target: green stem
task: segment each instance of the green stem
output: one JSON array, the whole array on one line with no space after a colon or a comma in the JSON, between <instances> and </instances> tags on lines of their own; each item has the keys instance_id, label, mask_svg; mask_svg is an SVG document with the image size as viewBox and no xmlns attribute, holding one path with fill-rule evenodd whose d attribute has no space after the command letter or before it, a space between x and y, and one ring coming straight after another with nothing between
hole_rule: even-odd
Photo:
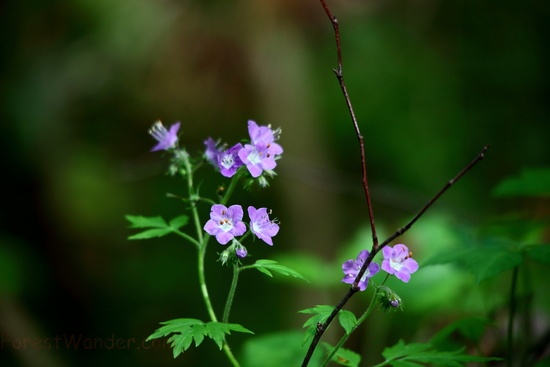
<instances>
[{"instance_id":1,"label":"green stem","mask_svg":"<svg viewBox=\"0 0 550 367\"><path fill-rule=\"evenodd\" d=\"M174 230L174 233L182 237L192 243L199 249L200 249L201 245L196 239L192 237L185 233L178 230Z\"/></svg>"},{"instance_id":2,"label":"green stem","mask_svg":"<svg viewBox=\"0 0 550 367\"><path fill-rule=\"evenodd\" d=\"M519 268L517 265L513 270L511 286L510 292L509 309L509 314L507 336L507 366L510 367L513 365L514 352L513 343L513 330L515 313L516 305L516 290Z\"/></svg>"},{"instance_id":3,"label":"green stem","mask_svg":"<svg viewBox=\"0 0 550 367\"><path fill-rule=\"evenodd\" d=\"M325 367L331 361L333 357L336 353L343 345L347 341L349 337L371 313L374 307L375 301L378 291L378 287L376 287L374 292L370 303L368 307L361 317L357 321L353 327L348 333L344 334L336 346L332 350L326 358L321 366L321 367Z\"/></svg>"},{"instance_id":4,"label":"green stem","mask_svg":"<svg viewBox=\"0 0 550 367\"><path fill-rule=\"evenodd\" d=\"M222 320L222 322L227 323L229 319L229 315L232 304L234 297L238 281L238 277L240 270L237 264L233 264L233 275L232 282L230 288L228 297L226 303Z\"/></svg>"}]
</instances>

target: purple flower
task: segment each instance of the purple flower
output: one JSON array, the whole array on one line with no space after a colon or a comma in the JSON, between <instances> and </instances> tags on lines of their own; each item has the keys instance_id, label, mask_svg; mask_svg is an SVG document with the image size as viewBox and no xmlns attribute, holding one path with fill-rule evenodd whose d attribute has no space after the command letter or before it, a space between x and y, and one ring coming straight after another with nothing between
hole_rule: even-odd
<instances>
[{"instance_id":1,"label":"purple flower","mask_svg":"<svg viewBox=\"0 0 550 367\"><path fill-rule=\"evenodd\" d=\"M239 152L239 156L244 164L246 164L247 168L252 176L255 178L260 176L264 170L273 170L276 166L276 162L275 158L283 152L282 147L275 142L280 132L279 130L273 130L267 126L258 126L254 121L250 120L248 122L248 129L252 144L247 144Z\"/></svg>"},{"instance_id":2,"label":"purple flower","mask_svg":"<svg viewBox=\"0 0 550 367\"><path fill-rule=\"evenodd\" d=\"M154 139L158 141L158 144L151 149L151 151L167 150L174 147L178 139L177 134L180 127L180 122L176 122L176 123L170 126L168 131L161 122L157 120L150 129L149 133Z\"/></svg>"},{"instance_id":3,"label":"purple flower","mask_svg":"<svg viewBox=\"0 0 550 367\"><path fill-rule=\"evenodd\" d=\"M341 282L349 284L353 284L353 283L365 261L369 255L369 251L363 249L358 255L356 260L351 259L344 262L342 266L342 269L345 275ZM368 283L368 279L376 274L379 270L379 264L371 262L368 266L365 272L359 281L358 286L360 291L364 291L367 287Z\"/></svg>"},{"instance_id":4,"label":"purple flower","mask_svg":"<svg viewBox=\"0 0 550 367\"><path fill-rule=\"evenodd\" d=\"M277 234L279 230L279 225L269 219L269 215L266 208L261 208L257 209L252 206L248 206L248 212L250 219L250 228L253 233L259 238L271 246L273 245L272 238L270 238Z\"/></svg>"},{"instance_id":5,"label":"purple flower","mask_svg":"<svg viewBox=\"0 0 550 367\"><path fill-rule=\"evenodd\" d=\"M218 242L223 245L227 244L232 239L236 236L239 236L244 234L246 230L246 225L242 222L243 214L243 208L239 205L233 205L228 208L220 204L216 204L212 206L210 216L211 219L205 224L204 229L208 234L215 236Z\"/></svg>"},{"instance_id":6,"label":"purple flower","mask_svg":"<svg viewBox=\"0 0 550 367\"><path fill-rule=\"evenodd\" d=\"M218 153L217 157L217 161L221 174L226 177L232 177L236 172L239 167L243 165L243 163L239 157L239 151L244 147L239 143L234 146L222 152Z\"/></svg>"},{"instance_id":7,"label":"purple flower","mask_svg":"<svg viewBox=\"0 0 550 367\"><path fill-rule=\"evenodd\" d=\"M241 259L246 257L248 253L247 254L247 250L244 246L240 245L239 247L238 245L235 251L236 256Z\"/></svg>"},{"instance_id":8,"label":"purple flower","mask_svg":"<svg viewBox=\"0 0 550 367\"><path fill-rule=\"evenodd\" d=\"M205 157L212 165L217 166L218 164L218 156L220 152L218 148L218 143L214 141L210 136L209 138L204 141L204 143L206 147L205 153Z\"/></svg>"},{"instance_id":9,"label":"purple flower","mask_svg":"<svg viewBox=\"0 0 550 367\"><path fill-rule=\"evenodd\" d=\"M384 259L382 263L382 269L390 274L394 274L396 277L404 282L408 282L410 279L410 275L418 270L418 264L415 260L411 258L412 254L404 244L397 244L392 248L388 246L383 248L383 255Z\"/></svg>"}]
</instances>

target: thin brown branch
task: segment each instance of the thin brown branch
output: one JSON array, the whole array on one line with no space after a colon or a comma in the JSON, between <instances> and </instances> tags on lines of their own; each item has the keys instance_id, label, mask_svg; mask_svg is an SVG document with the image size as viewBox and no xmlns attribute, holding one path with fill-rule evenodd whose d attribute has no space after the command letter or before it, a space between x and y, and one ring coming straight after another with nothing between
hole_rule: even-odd
<instances>
[{"instance_id":1,"label":"thin brown branch","mask_svg":"<svg viewBox=\"0 0 550 367\"><path fill-rule=\"evenodd\" d=\"M367 175L366 160L364 145L364 139L361 133L345 83L343 74L342 59L339 25L337 18L333 16L325 1L324 0L320 0L327 16L330 20L334 30L337 53L337 59L338 67L333 70L337 78L345 100L359 143L361 164L362 168L362 184L366 200L372 236L373 247L378 247L378 239L376 231L371 199L370 195Z\"/></svg>"}]
</instances>

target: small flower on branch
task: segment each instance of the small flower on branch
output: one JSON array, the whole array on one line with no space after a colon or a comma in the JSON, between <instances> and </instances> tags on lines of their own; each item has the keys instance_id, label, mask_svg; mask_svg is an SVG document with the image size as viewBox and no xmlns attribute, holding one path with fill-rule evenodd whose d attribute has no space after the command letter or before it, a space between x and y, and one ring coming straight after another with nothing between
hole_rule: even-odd
<instances>
[{"instance_id":1,"label":"small flower on branch","mask_svg":"<svg viewBox=\"0 0 550 367\"><path fill-rule=\"evenodd\" d=\"M172 148L176 145L178 138L177 134L179 130L180 126L180 122L176 122L176 123L170 126L168 131L161 121L158 121L153 124L148 133L156 140L157 140L158 144L153 147L150 151L168 150Z\"/></svg>"},{"instance_id":2,"label":"small flower on branch","mask_svg":"<svg viewBox=\"0 0 550 367\"><path fill-rule=\"evenodd\" d=\"M363 250L357 256L356 260L351 259L344 262L342 266L342 269L345 275L341 282L349 284L353 284L355 280L365 261L369 255L369 251ZM368 265L366 270L361 278L358 283L359 290L363 291L367 288L368 284L368 280L377 273L378 273L380 269L378 263L372 263Z\"/></svg>"},{"instance_id":3,"label":"small flower on branch","mask_svg":"<svg viewBox=\"0 0 550 367\"><path fill-rule=\"evenodd\" d=\"M412 254L406 246L402 244L398 244L393 247L394 248L387 246L382 249L384 259L382 262L382 269L390 274L394 275L399 279L406 283L410 280L411 274L418 270L418 263L412 258Z\"/></svg>"},{"instance_id":4,"label":"small flower on branch","mask_svg":"<svg viewBox=\"0 0 550 367\"><path fill-rule=\"evenodd\" d=\"M246 225L242 222L243 214L243 208L239 205L233 205L228 208L221 204L214 204L211 209L210 217L211 219L205 224L204 229L208 234L215 236L217 240L220 244L225 245L236 236L240 236L244 234L246 230Z\"/></svg>"}]
</instances>

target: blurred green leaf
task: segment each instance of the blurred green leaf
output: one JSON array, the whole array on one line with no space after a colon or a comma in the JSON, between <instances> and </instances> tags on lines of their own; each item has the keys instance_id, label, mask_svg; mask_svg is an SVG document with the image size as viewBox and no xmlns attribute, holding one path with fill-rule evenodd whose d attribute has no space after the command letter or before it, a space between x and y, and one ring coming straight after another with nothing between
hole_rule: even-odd
<instances>
[{"instance_id":1,"label":"blurred green leaf","mask_svg":"<svg viewBox=\"0 0 550 367\"><path fill-rule=\"evenodd\" d=\"M148 217L140 216L126 215L125 218L131 223L129 228L164 228L169 227L165 221L162 217L158 216L154 217Z\"/></svg>"},{"instance_id":2,"label":"blurred green leaf","mask_svg":"<svg viewBox=\"0 0 550 367\"><path fill-rule=\"evenodd\" d=\"M427 265L453 263L461 264L467 267L476 277L477 282L499 274L513 268L521 263L523 259L520 250L521 244L504 238L486 238L474 247L448 249L435 255L423 264Z\"/></svg>"},{"instance_id":3,"label":"blurred green leaf","mask_svg":"<svg viewBox=\"0 0 550 367\"><path fill-rule=\"evenodd\" d=\"M169 224L160 216L152 217L126 215L126 219L131 223L130 228L151 228L128 237L129 240L143 239L147 239L164 236L168 234L176 231L181 227L187 224L188 220L188 216L184 215L179 216L171 220Z\"/></svg>"},{"instance_id":4,"label":"blurred green leaf","mask_svg":"<svg viewBox=\"0 0 550 367\"><path fill-rule=\"evenodd\" d=\"M493 195L498 197L515 196L550 196L550 168L540 168L536 169L524 169L521 173L519 177L510 177L500 182L493 190Z\"/></svg>"},{"instance_id":5,"label":"blurred green leaf","mask_svg":"<svg viewBox=\"0 0 550 367\"><path fill-rule=\"evenodd\" d=\"M189 217L185 215L181 215L172 219L169 224L171 228L176 229L178 229L184 226L188 223Z\"/></svg>"},{"instance_id":6,"label":"blurred green leaf","mask_svg":"<svg viewBox=\"0 0 550 367\"><path fill-rule=\"evenodd\" d=\"M293 366L300 366L305 355L305 351L301 346L302 333L298 331L284 331L286 332L272 333L262 336L249 339L245 342L243 349L242 367L270 367ZM323 355L322 350L318 347L310 361L309 366L314 367L320 366Z\"/></svg>"},{"instance_id":7,"label":"blurred green leaf","mask_svg":"<svg viewBox=\"0 0 550 367\"><path fill-rule=\"evenodd\" d=\"M525 252L529 257L538 262L541 262L546 264L550 264L550 244L542 244L538 245L529 245L524 247Z\"/></svg>"},{"instance_id":8,"label":"blurred green leaf","mask_svg":"<svg viewBox=\"0 0 550 367\"><path fill-rule=\"evenodd\" d=\"M331 360L336 363L340 365L351 367L357 367L361 360L361 356L358 354L348 349L344 348L339 348L337 352L334 355ZM320 344L322 344L329 354L333 350L334 346L333 346L328 343L324 342Z\"/></svg>"},{"instance_id":9,"label":"blurred green leaf","mask_svg":"<svg viewBox=\"0 0 550 367\"><path fill-rule=\"evenodd\" d=\"M383 364L389 364L395 367L408 366L424 366L426 363L432 366L453 367L458 367L465 366L466 363L475 362L485 362L495 360L501 360L498 358L474 356L463 354L463 349L452 351L440 351L433 349L432 345L427 343L414 343L406 345L401 339L397 344L391 347L385 348L382 354L386 360Z\"/></svg>"},{"instance_id":10,"label":"blurred green leaf","mask_svg":"<svg viewBox=\"0 0 550 367\"><path fill-rule=\"evenodd\" d=\"M253 265L246 267L249 268L255 268L259 271L271 277L272 277L271 271L273 271L286 276L290 276L308 281L307 279L297 272L285 266L278 264L278 261L263 259L261 259L256 261Z\"/></svg>"},{"instance_id":11,"label":"blurred green leaf","mask_svg":"<svg viewBox=\"0 0 550 367\"><path fill-rule=\"evenodd\" d=\"M128 237L129 240L144 239L148 239L158 237L162 237L174 231L170 228L166 229L162 229L158 228L160 229L150 229Z\"/></svg>"},{"instance_id":12,"label":"blurred green leaf","mask_svg":"<svg viewBox=\"0 0 550 367\"><path fill-rule=\"evenodd\" d=\"M487 326L491 324L491 320L483 317L468 317L457 320L438 331L431 339L430 343L434 346L440 347L445 339L450 339L453 333L457 332L469 340L478 343L485 332Z\"/></svg>"}]
</instances>

